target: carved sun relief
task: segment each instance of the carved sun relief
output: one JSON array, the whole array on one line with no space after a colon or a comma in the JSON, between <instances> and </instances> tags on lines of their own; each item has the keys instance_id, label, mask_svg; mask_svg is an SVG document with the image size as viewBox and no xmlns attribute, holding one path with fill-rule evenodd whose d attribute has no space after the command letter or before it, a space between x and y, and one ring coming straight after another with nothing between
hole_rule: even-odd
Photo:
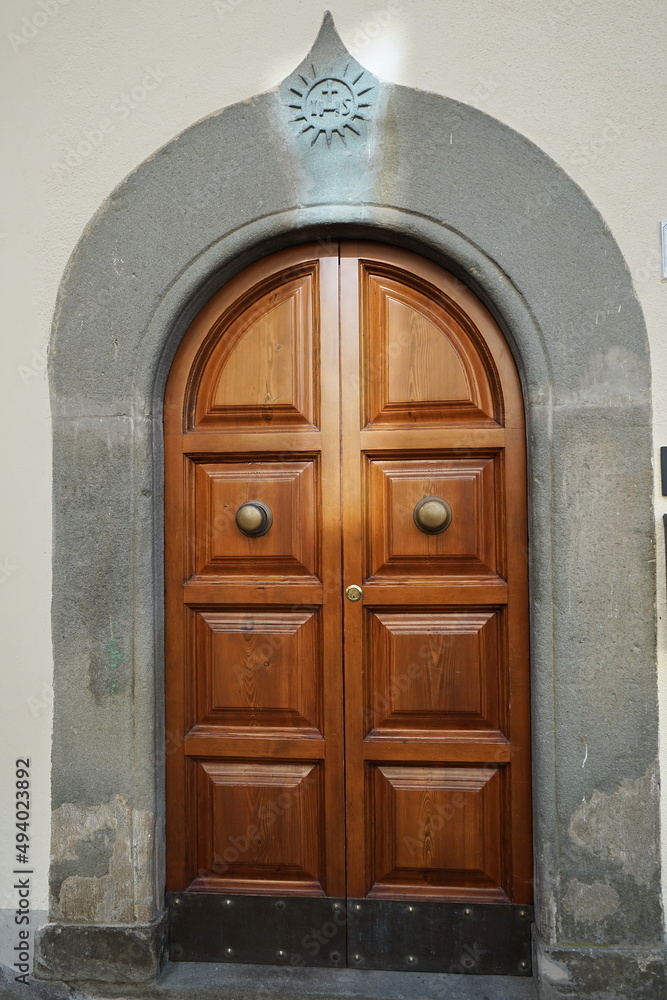
<instances>
[{"instance_id":1,"label":"carved sun relief","mask_svg":"<svg viewBox=\"0 0 667 1000\"><path fill-rule=\"evenodd\" d=\"M318 76L315 66L311 64L312 79L303 72L299 73L296 82L289 88L294 100L288 106L297 113L292 120L302 125L300 134L308 134L313 146L322 134L330 147L334 134L338 135L344 143L348 134L360 135L359 124L367 119L367 113L371 105L367 96L374 88L367 73L356 65L353 71L349 62L339 76Z\"/></svg>"}]
</instances>

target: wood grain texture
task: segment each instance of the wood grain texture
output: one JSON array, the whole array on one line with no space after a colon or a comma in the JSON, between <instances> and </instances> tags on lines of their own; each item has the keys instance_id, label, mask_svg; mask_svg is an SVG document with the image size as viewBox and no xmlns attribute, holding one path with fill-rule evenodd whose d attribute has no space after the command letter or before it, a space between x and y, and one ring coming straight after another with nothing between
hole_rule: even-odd
<instances>
[{"instance_id":1,"label":"wood grain texture","mask_svg":"<svg viewBox=\"0 0 667 1000\"><path fill-rule=\"evenodd\" d=\"M168 888L214 891L529 903L532 893L525 435L519 379L508 347L492 316L466 286L428 260L392 247L341 241L339 258L311 245L277 253L238 275L204 307L185 336L174 362L165 398L168 798ZM268 534L253 539L240 533L233 519L240 503L255 499L270 504L275 520ZM435 494L452 507L452 524L441 534L424 534L412 519L416 502ZM363 586L363 600L355 604L342 596L351 583Z\"/></svg>"},{"instance_id":2,"label":"wood grain texture","mask_svg":"<svg viewBox=\"0 0 667 1000\"><path fill-rule=\"evenodd\" d=\"M321 259L315 248L299 247L256 264L231 281L202 310L183 339L173 365L165 399L165 491L167 719L168 872L168 888L216 891L345 895L345 853L340 588L331 585L340 579L340 502L338 344L338 260ZM259 499L270 506L274 522L265 536L247 537L234 522L240 504Z\"/></svg>"},{"instance_id":3,"label":"wood grain texture","mask_svg":"<svg viewBox=\"0 0 667 1000\"><path fill-rule=\"evenodd\" d=\"M305 275L291 278L289 271L282 275L282 283L275 287L273 281L268 282L268 291L258 287L255 301L235 304L221 316L214 326L215 344L203 370L194 408L196 426L245 425L282 426L294 424L313 425L318 423L319 388L315 378L319 363L319 344L312 336L314 318L318 311L316 270L313 266Z\"/></svg>"},{"instance_id":4,"label":"wood grain texture","mask_svg":"<svg viewBox=\"0 0 667 1000\"><path fill-rule=\"evenodd\" d=\"M473 457L467 452L462 456L452 452L418 458L397 451L391 459L366 455L368 509L374 512L367 533L367 556L365 579L376 580L399 577L415 582L437 576L450 582L459 576L480 580L503 571L497 564L498 548L496 540L496 481L498 477L496 457L479 452ZM413 512L418 502L425 496L438 496L447 501L452 509L452 522L445 532L433 535L426 534L414 523Z\"/></svg>"},{"instance_id":5,"label":"wood grain texture","mask_svg":"<svg viewBox=\"0 0 667 1000\"><path fill-rule=\"evenodd\" d=\"M412 269L399 274L395 266L375 259L364 260L359 277L359 294L362 319L361 340L364 398L363 415L365 424L439 424L447 420L493 424L502 414L502 395L498 393L493 363L484 350L476 328L450 295L443 289L426 285Z\"/></svg>"},{"instance_id":6,"label":"wood grain texture","mask_svg":"<svg viewBox=\"0 0 667 1000\"><path fill-rule=\"evenodd\" d=\"M251 763L231 761L197 761L198 809L198 872L192 888L226 891L239 890L276 894L297 892L301 895L324 895L322 884L323 855L322 828L312 819L321 813L321 765L309 763Z\"/></svg>"},{"instance_id":7,"label":"wood grain texture","mask_svg":"<svg viewBox=\"0 0 667 1000\"><path fill-rule=\"evenodd\" d=\"M208 612L195 610L197 678L199 702L196 715L201 725L211 724L238 732L244 729L291 728L319 731L322 717L322 645L319 611L260 611L247 609L243 611Z\"/></svg>"},{"instance_id":8,"label":"wood grain texture","mask_svg":"<svg viewBox=\"0 0 667 1000\"><path fill-rule=\"evenodd\" d=\"M508 899L503 887L504 851L500 819L501 773L497 767L488 765L479 767L415 766L375 766L372 772L374 812L374 869L370 896L397 898L442 898L487 901Z\"/></svg>"},{"instance_id":9,"label":"wood grain texture","mask_svg":"<svg viewBox=\"0 0 667 1000\"><path fill-rule=\"evenodd\" d=\"M346 609L345 654L348 895L530 902L531 831L530 827L527 562L524 431L521 392L510 352L493 318L465 286L426 260L388 247L349 243L341 245L341 355L343 372L360 373L343 406L344 583L363 582L364 601ZM427 535L413 522L414 505L425 496L442 496L452 507L452 524L440 535ZM408 837L415 856L404 853Z\"/></svg>"},{"instance_id":10,"label":"wood grain texture","mask_svg":"<svg viewBox=\"0 0 667 1000\"><path fill-rule=\"evenodd\" d=\"M250 461L247 454L245 461L215 462L192 461L188 470L192 484L191 507L186 513L191 526L191 540L194 546L194 561L188 576L192 579L211 577L263 579L273 576L283 579L297 576L319 577L319 561L320 537L318 496L320 491L317 460L295 461ZM240 532L234 519L241 503L260 499L269 506L274 516L272 529L262 537L249 537Z\"/></svg>"},{"instance_id":11,"label":"wood grain texture","mask_svg":"<svg viewBox=\"0 0 667 1000\"><path fill-rule=\"evenodd\" d=\"M507 700L506 691L501 691L498 663L503 653L497 612L452 611L445 613L370 613L366 623L367 648L366 652L367 704L369 708L368 735L394 730L409 731L412 739L416 733L434 736L450 730L501 729L500 703Z\"/></svg>"}]
</instances>

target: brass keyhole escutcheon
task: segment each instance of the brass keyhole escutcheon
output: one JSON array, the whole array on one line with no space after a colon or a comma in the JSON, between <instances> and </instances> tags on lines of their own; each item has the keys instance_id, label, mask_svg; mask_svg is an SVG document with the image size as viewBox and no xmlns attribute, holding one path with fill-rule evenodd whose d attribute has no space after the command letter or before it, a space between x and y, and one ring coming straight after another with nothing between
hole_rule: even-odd
<instances>
[{"instance_id":1,"label":"brass keyhole escutcheon","mask_svg":"<svg viewBox=\"0 0 667 1000\"><path fill-rule=\"evenodd\" d=\"M249 501L244 503L238 508L235 519L237 526L241 532L250 537L258 537L267 533L273 524L273 516L270 507L262 501Z\"/></svg>"},{"instance_id":2,"label":"brass keyhole escutcheon","mask_svg":"<svg viewBox=\"0 0 667 1000\"><path fill-rule=\"evenodd\" d=\"M356 602L360 601L363 595L362 588L357 585L351 585L346 588L345 593L348 600L352 602Z\"/></svg>"},{"instance_id":3,"label":"brass keyhole escutcheon","mask_svg":"<svg viewBox=\"0 0 667 1000\"><path fill-rule=\"evenodd\" d=\"M425 497L416 504L413 514L415 523L419 529L425 533L436 534L443 532L450 525L452 518L452 510L448 502L440 497L430 496Z\"/></svg>"}]
</instances>

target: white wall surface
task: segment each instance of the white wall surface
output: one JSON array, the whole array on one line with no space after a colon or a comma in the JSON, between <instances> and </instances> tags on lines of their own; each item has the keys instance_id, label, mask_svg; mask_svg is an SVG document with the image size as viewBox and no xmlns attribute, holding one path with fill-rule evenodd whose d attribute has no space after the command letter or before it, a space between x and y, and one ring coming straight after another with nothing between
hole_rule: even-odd
<instances>
[{"instance_id":1,"label":"white wall surface","mask_svg":"<svg viewBox=\"0 0 667 1000\"><path fill-rule=\"evenodd\" d=\"M31 847L35 909L45 909L48 849L52 653L50 636L51 448L45 353L57 290L65 265L86 224L110 191L140 162L198 118L276 85L304 56L315 38L325 7L319 0L188 0L187 4L158 0L5 0L0 13L0 91L4 97L1 157L0 260L3 311L0 403L3 411L2 507L0 511L0 601L3 643L0 760L0 906L10 918L17 899L12 874L14 759L29 755L33 771ZM654 378L657 562L663 774L667 774L667 627L662 513L667 507L659 488L659 445L667 442L667 283L659 278L658 219L667 218L667 144L664 45L667 34L667 5L655 0L329 0L339 32L357 58L380 77L473 104L527 136L550 155L581 185L608 223L629 265L650 333ZM14 936L0 927L0 960L10 964ZM609 610L621 629L632 628L613 604ZM662 826L667 835L667 795Z\"/></svg>"}]
</instances>

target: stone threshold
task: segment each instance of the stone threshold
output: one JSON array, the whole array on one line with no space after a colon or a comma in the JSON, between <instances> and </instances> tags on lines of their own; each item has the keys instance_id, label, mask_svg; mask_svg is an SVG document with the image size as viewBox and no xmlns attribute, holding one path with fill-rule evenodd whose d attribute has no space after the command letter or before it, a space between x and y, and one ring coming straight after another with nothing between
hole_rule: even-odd
<instances>
[{"instance_id":1,"label":"stone threshold","mask_svg":"<svg viewBox=\"0 0 667 1000\"><path fill-rule=\"evenodd\" d=\"M6 967L0 968L0 998L30 1000L268 1000L273 997L279 1000L399 1000L536 1000L537 996L533 979L517 977L379 972L348 969L285 969L269 966L204 963L167 963L158 979L152 984L114 986L110 984L90 984L76 983L76 987L30 979L29 985L17 984Z\"/></svg>"}]
</instances>

